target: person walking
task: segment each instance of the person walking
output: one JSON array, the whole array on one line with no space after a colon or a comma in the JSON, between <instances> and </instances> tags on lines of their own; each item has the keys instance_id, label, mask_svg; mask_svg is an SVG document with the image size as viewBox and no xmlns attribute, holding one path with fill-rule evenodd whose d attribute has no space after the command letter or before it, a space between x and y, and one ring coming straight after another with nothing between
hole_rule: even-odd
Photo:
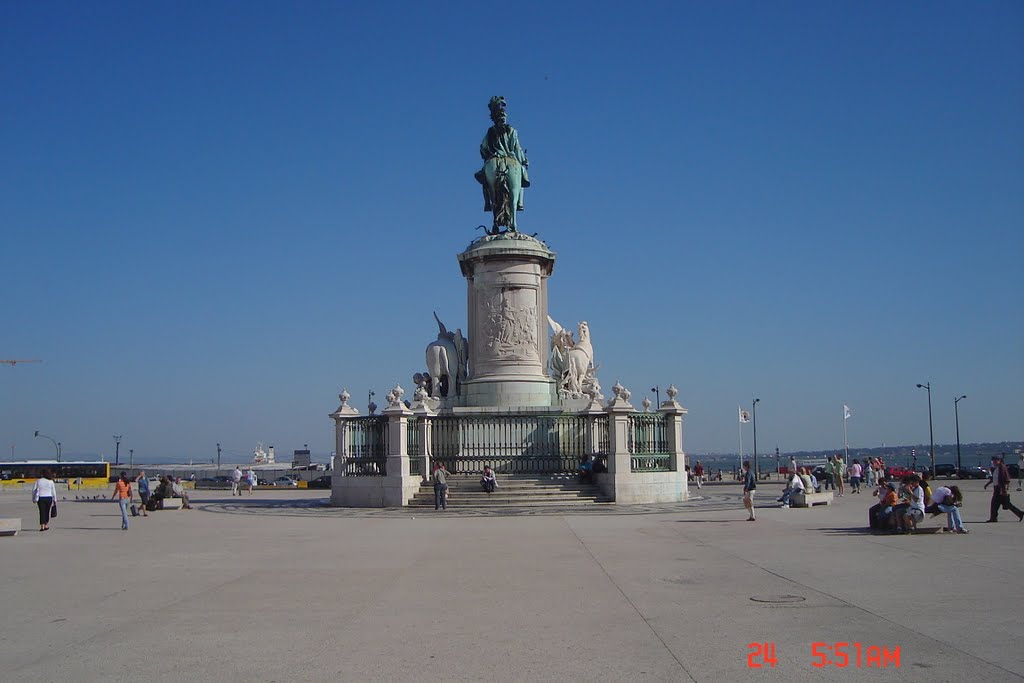
<instances>
[{"instance_id":1,"label":"person walking","mask_svg":"<svg viewBox=\"0 0 1024 683\"><path fill-rule=\"evenodd\" d=\"M754 494L756 489L756 480L751 468L749 461L744 461L742 466L743 472L743 503L749 514L747 521L755 521L755 515L753 503Z\"/></svg>"},{"instance_id":2,"label":"person walking","mask_svg":"<svg viewBox=\"0 0 1024 683\"><path fill-rule=\"evenodd\" d=\"M851 489L851 493L860 493L861 476L862 472L862 467L858 459L854 459L853 463L850 466L849 470Z\"/></svg>"},{"instance_id":3,"label":"person walking","mask_svg":"<svg viewBox=\"0 0 1024 683\"><path fill-rule=\"evenodd\" d=\"M993 523L998 521L998 512L1000 508L1008 510L1017 515L1019 521L1024 521L1024 513L1011 503L1009 496L1010 476L1002 455L992 457L992 480L993 492L990 507L990 517L986 522Z\"/></svg>"},{"instance_id":4,"label":"person walking","mask_svg":"<svg viewBox=\"0 0 1024 683\"><path fill-rule=\"evenodd\" d=\"M56 490L54 481L52 479L53 475L48 469L44 469L40 474L33 487L32 496L32 500L38 506L40 531L41 532L49 530L49 522L55 508Z\"/></svg>"},{"instance_id":5,"label":"person walking","mask_svg":"<svg viewBox=\"0 0 1024 683\"><path fill-rule=\"evenodd\" d=\"M135 480L137 485L137 490L140 497L141 505L140 503L141 511L143 516L148 516L148 504L151 494L149 481L144 470L139 472L139 474Z\"/></svg>"},{"instance_id":6,"label":"person walking","mask_svg":"<svg viewBox=\"0 0 1024 683\"><path fill-rule=\"evenodd\" d=\"M232 474L231 483L232 481L232 493L233 497L237 492L237 495L242 496L240 485L242 478L242 472L237 465Z\"/></svg>"},{"instance_id":7,"label":"person walking","mask_svg":"<svg viewBox=\"0 0 1024 683\"><path fill-rule=\"evenodd\" d=\"M435 502L435 510L442 509L446 509L446 505L448 486L446 479L451 474L445 468L443 463L437 463L433 473L433 483Z\"/></svg>"},{"instance_id":8,"label":"person walking","mask_svg":"<svg viewBox=\"0 0 1024 683\"><path fill-rule=\"evenodd\" d=\"M843 496L845 491L844 484L844 478L846 471L846 464L838 454L835 456L834 467L835 484L839 496Z\"/></svg>"},{"instance_id":9,"label":"person walking","mask_svg":"<svg viewBox=\"0 0 1024 683\"><path fill-rule=\"evenodd\" d=\"M1018 485L1016 490L1019 492L1022 491L1022 477L1024 477L1024 451L1019 455L1018 472Z\"/></svg>"},{"instance_id":10,"label":"person walking","mask_svg":"<svg viewBox=\"0 0 1024 683\"><path fill-rule=\"evenodd\" d=\"M119 478L115 484L115 488L110 500L117 500L122 517L122 530L127 530L129 526L128 511L132 498L132 493L131 482L126 472L122 471Z\"/></svg>"},{"instance_id":11,"label":"person walking","mask_svg":"<svg viewBox=\"0 0 1024 683\"><path fill-rule=\"evenodd\" d=\"M250 495L252 495L254 488L257 484L257 476L253 468L250 466L246 476L246 479Z\"/></svg>"},{"instance_id":12,"label":"person walking","mask_svg":"<svg viewBox=\"0 0 1024 683\"><path fill-rule=\"evenodd\" d=\"M697 461L694 467L694 476L698 489L702 488L703 479L704 475L704 467L701 461Z\"/></svg>"}]
</instances>

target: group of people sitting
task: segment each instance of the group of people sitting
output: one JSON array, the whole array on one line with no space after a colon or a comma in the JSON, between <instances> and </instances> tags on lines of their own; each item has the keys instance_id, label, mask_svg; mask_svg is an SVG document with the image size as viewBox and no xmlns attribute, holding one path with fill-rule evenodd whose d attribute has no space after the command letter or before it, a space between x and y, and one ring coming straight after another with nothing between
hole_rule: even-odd
<instances>
[{"instance_id":1,"label":"group of people sitting","mask_svg":"<svg viewBox=\"0 0 1024 683\"><path fill-rule=\"evenodd\" d=\"M781 497L776 501L781 503L783 508L790 508L792 496L798 493L813 493L820 492L820 485L812 471L809 471L807 467L800 467L792 475L788 481L787 486L784 490Z\"/></svg>"},{"instance_id":2,"label":"group of people sitting","mask_svg":"<svg viewBox=\"0 0 1024 683\"><path fill-rule=\"evenodd\" d=\"M926 478L915 473L903 477L899 483L882 481L873 495L879 497L879 503L869 508L869 522L872 529L889 531L893 533L913 532L924 519L926 512L935 516L944 513L948 516L945 531L964 534L970 533L964 528L960 512L964 495L956 485L938 487L931 489Z\"/></svg>"},{"instance_id":3,"label":"group of people sitting","mask_svg":"<svg viewBox=\"0 0 1024 683\"><path fill-rule=\"evenodd\" d=\"M192 509L189 499L180 479L169 475L161 475L155 489L150 491L149 481L144 470L135 479L142 504L142 510L143 516L149 511L155 511L164 507L163 500L169 498L180 498L182 502L182 509Z\"/></svg>"}]
</instances>

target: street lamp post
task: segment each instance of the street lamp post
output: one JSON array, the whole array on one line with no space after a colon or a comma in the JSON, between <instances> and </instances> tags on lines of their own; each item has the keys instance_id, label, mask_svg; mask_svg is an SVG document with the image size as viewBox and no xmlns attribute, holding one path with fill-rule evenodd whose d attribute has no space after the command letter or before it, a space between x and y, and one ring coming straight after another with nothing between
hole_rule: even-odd
<instances>
[{"instance_id":1,"label":"street lamp post","mask_svg":"<svg viewBox=\"0 0 1024 683\"><path fill-rule=\"evenodd\" d=\"M122 437L122 435L114 435L113 437L115 441L116 446L115 451L115 466L119 465L119 448Z\"/></svg>"},{"instance_id":2,"label":"street lamp post","mask_svg":"<svg viewBox=\"0 0 1024 683\"><path fill-rule=\"evenodd\" d=\"M965 394L959 397L954 399L956 433L957 455L957 469L959 474L961 466L960 440L958 418L958 403L967 397Z\"/></svg>"},{"instance_id":3,"label":"street lamp post","mask_svg":"<svg viewBox=\"0 0 1024 683\"><path fill-rule=\"evenodd\" d=\"M34 437L42 437L47 439L51 441L55 448L57 455L57 461L60 462L61 458L61 451L59 443L55 439L36 430L34 433Z\"/></svg>"},{"instance_id":4,"label":"street lamp post","mask_svg":"<svg viewBox=\"0 0 1024 683\"><path fill-rule=\"evenodd\" d=\"M916 384L917 388L923 388L927 390L928 398L929 424L930 446L930 458L931 474L934 478L935 468L934 445L933 428L932 411L930 389L930 382L923 384Z\"/></svg>"},{"instance_id":5,"label":"street lamp post","mask_svg":"<svg viewBox=\"0 0 1024 683\"><path fill-rule=\"evenodd\" d=\"M756 424L756 405L760 400L759 398L755 398L752 403L752 420L753 442L753 453L755 476L755 480L759 480L760 478L759 468L757 455Z\"/></svg>"},{"instance_id":6,"label":"street lamp post","mask_svg":"<svg viewBox=\"0 0 1024 683\"><path fill-rule=\"evenodd\" d=\"M660 395L660 385L657 385L650 390L656 394L656 408L661 408Z\"/></svg>"},{"instance_id":7,"label":"street lamp post","mask_svg":"<svg viewBox=\"0 0 1024 683\"><path fill-rule=\"evenodd\" d=\"M133 469L133 461L134 449L130 449L129 452L129 469Z\"/></svg>"},{"instance_id":8,"label":"street lamp post","mask_svg":"<svg viewBox=\"0 0 1024 683\"><path fill-rule=\"evenodd\" d=\"M219 473L221 461L221 447L220 443L216 443L217 449L217 469L218 473Z\"/></svg>"}]
</instances>

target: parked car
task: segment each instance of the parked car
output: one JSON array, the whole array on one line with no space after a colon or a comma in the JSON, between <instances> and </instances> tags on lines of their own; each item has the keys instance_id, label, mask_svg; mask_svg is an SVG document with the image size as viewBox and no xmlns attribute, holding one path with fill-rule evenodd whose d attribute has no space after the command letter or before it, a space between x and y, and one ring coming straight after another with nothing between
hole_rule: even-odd
<instances>
[{"instance_id":1,"label":"parked car","mask_svg":"<svg viewBox=\"0 0 1024 683\"><path fill-rule=\"evenodd\" d=\"M965 466L960 468L957 476L961 479L986 479L990 477L990 473L988 469L978 466Z\"/></svg>"},{"instance_id":2,"label":"parked car","mask_svg":"<svg viewBox=\"0 0 1024 683\"><path fill-rule=\"evenodd\" d=\"M308 483L308 488L325 489L330 489L332 485L331 482L332 478L331 475L325 475L316 478Z\"/></svg>"},{"instance_id":3,"label":"parked car","mask_svg":"<svg viewBox=\"0 0 1024 683\"><path fill-rule=\"evenodd\" d=\"M269 480L262 478L257 478L257 485L260 486L268 486L272 484Z\"/></svg>"},{"instance_id":4,"label":"parked car","mask_svg":"<svg viewBox=\"0 0 1024 683\"><path fill-rule=\"evenodd\" d=\"M277 487L298 487L298 483L296 480L286 476L281 476L274 480L270 485Z\"/></svg>"},{"instance_id":5,"label":"parked car","mask_svg":"<svg viewBox=\"0 0 1024 683\"><path fill-rule=\"evenodd\" d=\"M207 477L199 479L195 483L195 488L230 488L232 481L231 477L223 475L213 477Z\"/></svg>"},{"instance_id":6,"label":"parked car","mask_svg":"<svg viewBox=\"0 0 1024 683\"><path fill-rule=\"evenodd\" d=\"M952 478L956 476L958 471L956 465L949 463L944 464L937 464L935 467L935 472L930 474L931 478L942 477ZM929 473L931 468L926 468Z\"/></svg>"}]
</instances>

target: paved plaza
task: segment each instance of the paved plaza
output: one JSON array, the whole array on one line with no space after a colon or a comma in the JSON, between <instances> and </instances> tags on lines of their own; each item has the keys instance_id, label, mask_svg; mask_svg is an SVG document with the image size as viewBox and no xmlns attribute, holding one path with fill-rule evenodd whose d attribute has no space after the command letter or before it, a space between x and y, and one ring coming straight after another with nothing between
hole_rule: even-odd
<instances>
[{"instance_id":1,"label":"paved plaza","mask_svg":"<svg viewBox=\"0 0 1024 683\"><path fill-rule=\"evenodd\" d=\"M485 512L334 509L320 505L327 491L271 491L234 499L225 492L195 492L196 510L152 513L122 532L114 503L62 501L52 531L38 533L30 500L0 495L0 517L21 516L26 531L14 538L0 538L0 679L7 681L354 681L473 680L732 681L741 680L1016 681L1024 677L1021 564L1024 526L1005 511L999 524L986 524L989 496L980 482L968 482L965 510L969 535L878 536L863 532L871 495L847 495L829 508L800 509L758 508L758 522L746 523L736 484L708 485L686 504L580 510ZM813 667L812 643L849 642L850 666ZM774 645L775 667L747 668L751 642ZM871 645L899 651L899 663L868 667L866 655ZM758 488L762 505L777 497L777 483ZM863 649L861 668L857 668L855 642Z\"/></svg>"}]
</instances>

